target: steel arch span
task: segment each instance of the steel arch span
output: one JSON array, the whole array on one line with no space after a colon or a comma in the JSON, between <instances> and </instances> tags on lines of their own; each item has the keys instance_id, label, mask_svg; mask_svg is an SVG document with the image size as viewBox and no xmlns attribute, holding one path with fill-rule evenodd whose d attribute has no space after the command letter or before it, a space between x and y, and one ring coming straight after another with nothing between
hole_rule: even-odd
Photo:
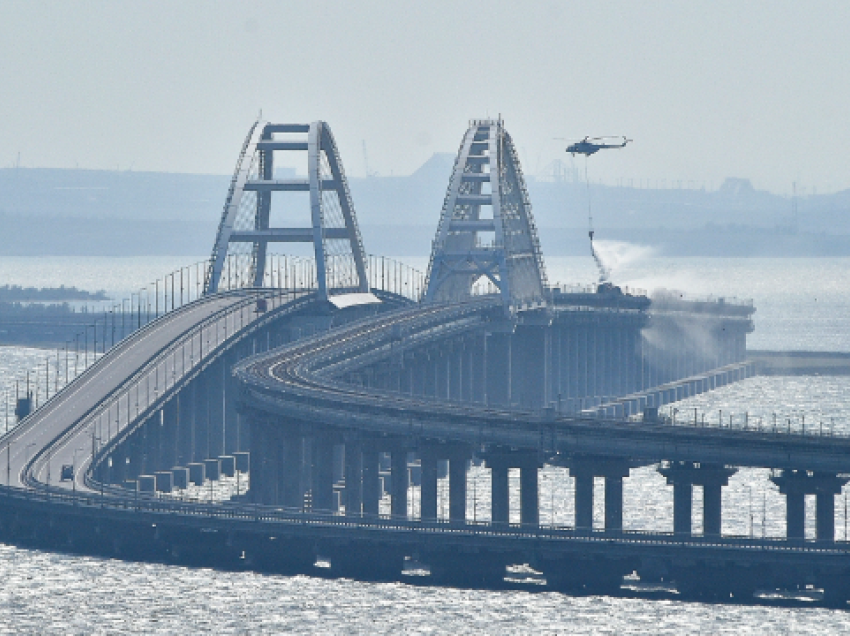
<instances>
[{"instance_id":1,"label":"steel arch span","mask_svg":"<svg viewBox=\"0 0 850 636\"><path fill-rule=\"evenodd\" d=\"M252 126L243 145L231 183L206 275L205 293L215 293L222 287L263 287L269 243L313 243L315 257L315 282L320 297L326 299L335 292L368 292L368 284L364 250L348 185L332 132L326 122L316 121L309 124L280 124L258 121ZM309 193L309 221L298 227L271 227L272 198L295 192ZM307 178L283 179L274 178L275 152L307 152Z\"/></svg>"},{"instance_id":2,"label":"steel arch span","mask_svg":"<svg viewBox=\"0 0 850 636\"><path fill-rule=\"evenodd\" d=\"M501 296L505 307L511 312L545 305L546 275L529 199L517 153L502 120L472 120L460 147L446 196L431 256L424 302L457 302L469 298L480 281L487 281Z\"/></svg>"}]
</instances>

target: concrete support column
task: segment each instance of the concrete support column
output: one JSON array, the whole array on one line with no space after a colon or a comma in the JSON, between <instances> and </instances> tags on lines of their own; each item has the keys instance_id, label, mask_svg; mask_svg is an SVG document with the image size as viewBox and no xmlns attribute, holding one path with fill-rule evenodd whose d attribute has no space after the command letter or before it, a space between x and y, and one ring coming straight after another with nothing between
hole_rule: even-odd
<instances>
[{"instance_id":1,"label":"concrete support column","mask_svg":"<svg viewBox=\"0 0 850 636\"><path fill-rule=\"evenodd\" d=\"M507 463L497 462L492 463L488 460L491 471L491 522L495 524L509 524L509 478L508 480L509 469Z\"/></svg>"},{"instance_id":2,"label":"concrete support column","mask_svg":"<svg viewBox=\"0 0 850 636\"><path fill-rule=\"evenodd\" d=\"M790 539L801 540L805 539L805 493L799 490L794 490L786 493L786 538Z\"/></svg>"},{"instance_id":3,"label":"concrete support column","mask_svg":"<svg viewBox=\"0 0 850 636\"><path fill-rule=\"evenodd\" d=\"M362 483L363 513L369 515L379 515L379 504L381 497L378 451L373 448L365 448L362 453Z\"/></svg>"},{"instance_id":4,"label":"concrete support column","mask_svg":"<svg viewBox=\"0 0 850 636\"><path fill-rule=\"evenodd\" d=\"M703 485L703 504L704 536L720 537L722 528L722 488L728 484L728 478L736 473L737 469L720 465L688 462L671 462L659 468L659 472L667 478L667 483L674 486L674 531L678 534L692 534L692 485Z\"/></svg>"},{"instance_id":5,"label":"concrete support column","mask_svg":"<svg viewBox=\"0 0 850 636\"><path fill-rule=\"evenodd\" d=\"M208 458L216 458L224 454L224 377L226 370L225 363L221 360L207 369L208 407L208 425L209 445Z\"/></svg>"},{"instance_id":6,"label":"concrete support column","mask_svg":"<svg viewBox=\"0 0 850 636\"><path fill-rule=\"evenodd\" d=\"M805 536L805 494L814 494L816 498L815 528L817 541L828 543L834 542L834 498L847 482L847 478L828 473L812 472L801 470L783 470L771 477L772 481L779 486L780 492L786 496L786 537L790 540L803 540Z\"/></svg>"},{"instance_id":7,"label":"concrete support column","mask_svg":"<svg viewBox=\"0 0 850 636\"><path fill-rule=\"evenodd\" d=\"M510 405L512 401L512 388L511 384L512 370L512 335L508 333L493 333L487 335L487 354L485 374L486 374L486 387L487 403L491 405Z\"/></svg>"},{"instance_id":8,"label":"concrete support column","mask_svg":"<svg viewBox=\"0 0 850 636\"><path fill-rule=\"evenodd\" d=\"M575 480L575 529L583 531L589 531L592 529L593 516L593 498L594 480L592 472L585 470L577 470L571 469Z\"/></svg>"},{"instance_id":9,"label":"concrete support column","mask_svg":"<svg viewBox=\"0 0 850 636\"><path fill-rule=\"evenodd\" d=\"M678 535L685 535L690 536L692 533L692 513L693 487L690 482L677 482L673 483L674 493L673 513L674 517L674 533Z\"/></svg>"},{"instance_id":10,"label":"concrete support column","mask_svg":"<svg viewBox=\"0 0 850 636\"><path fill-rule=\"evenodd\" d=\"M250 498L255 503L277 503L268 500L269 490L268 466L272 449L265 435L266 431L261 420L254 416L248 418L249 424L253 430L253 438L258 442L258 446L251 449L251 469ZM188 460L185 465L192 463Z\"/></svg>"},{"instance_id":11,"label":"concrete support column","mask_svg":"<svg viewBox=\"0 0 850 636\"><path fill-rule=\"evenodd\" d=\"M162 413L161 461L160 469L169 469L177 463L178 449L178 438L180 423L178 401L179 396L176 396L163 406Z\"/></svg>"},{"instance_id":12,"label":"concrete support column","mask_svg":"<svg viewBox=\"0 0 850 636\"><path fill-rule=\"evenodd\" d=\"M472 392L472 400L479 403L485 403L486 399L486 374L484 349L486 337L477 337L474 346L470 351L471 380L473 385Z\"/></svg>"},{"instance_id":13,"label":"concrete support column","mask_svg":"<svg viewBox=\"0 0 850 636\"><path fill-rule=\"evenodd\" d=\"M193 437L192 415L191 410L192 407L191 390L178 393L176 397L178 420L177 451L177 456L175 464L184 466L192 461Z\"/></svg>"},{"instance_id":14,"label":"concrete support column","mask_svg":"<svg viewBox=\"0 0 850 636\"><path fill-rule=\"evenodd\" d=\"M535 526L539 525L539 492L538 467L536 459L524 461L520 467L520 503L521 523L524 525L531 525Z\"/></svg>"},{"instance_id":15,"label":"concrete support column","mask_svg":"<svg viewBox=\"0 0 850 636\"><path fill-rule=\"evenodd\" d=\"M239 388L238 383L231 373L231 369L236 361L235 355L226 357L227 362L225 366L226 370L224 382L224 454L230 455L235 452L243 450L240 444L240 418L236 408L237 400L239 393Z\"/></svg>"},{"instance_id":16,"label":"concrete support column","mask_svg":"<svg viewBox=\"0 0 850 636\"><path fill-rule=\"evenodd\" d=\"M333 444L331 439L321 431L312 440L313 467L312 472L312 505L314 510L322 512L334 512L333 501Z\"/></svg>"},{"instance_id":17,"label":"concrete support column","mask_svg":"<svg viewBox=\"0 0 850 636\"><path fill-rule=\"evenodd\" d=\"M407 460L407 449L400 448L392 451L391 456L391 515L407 519L408 501L408 488L409 484Z\"/></svg>"},{"instance_id":18,"label":"concrete support column","mask_svg":"<svg viewBox=\"0 0 850 636\"><path fill-rule=\"evenodd\" d=\"M151 474L161 467L160 462L162 419L161 411L158 411L148 418L146 422L143 424L145 439L144 457L143 470L145 474Z\"/></svg>"},{"instance_id":19,"label":"concrete support column","mask_svg":"<svg viewBox=\"0 0 850 636\"><path fill-rule=\"evenodd\" d=\"M708 537L719 537L721 534L722 520L722 487L727 484L727 480L711 480L703 483L704 535Z\"/></svg>"},{"instance_id":20,"label":"concrete support column","mask_svg":"<svg viewBox=\"0 0 850 636\"><path fill-rule=\"evenodd\" d=\"M284 443L281 431L270 422L265 421L262 426L251 426L253 438L257 440L251 451L251 491L256 490L254 484L258 480L259 497L252 500L275 505L283 505L284 465L285 458L284 451Z\"/></svg>"},{"instance_id":21,"label":"concrete support column","mask_svg":"<svg viewBox=\"0 0 850 636\"><path fill-rule=\"evenodd\" d=\"M435 397L438 395L437 390L437 365L440 358L430 351L424 358L421 363L423 376L424 396Z\"/></svg>"},{"instance_id":22,"label":"concrete support column","mask_svg":"<svg viewBox=\"0 0 850 636\"><path fill-rule=\"evenodd\" d=\"M835 532L834 516L835 512L835 493L827 491L819 491L816 495L816 537L819 542L834 542Z\"/></svg>"},{"instance_id":23,"label":"concrete support column","mask_svg":"<svg viewBox=\"0 0 850 636\"><path fill-rule=\"evenodd\" d=\"M286 507L302 509L304 505L304 485L302 481L303 443L302 436L293 434L284 434L280 442L281 460L277 472L279 483L278 490L281 504Z\"/></svg>"},{"instance_id":24,"label":"concrete support column","mask_svg":"<svg viewBox=\"0 0 850 636\"><path fill-rule=\"evenodd\" d=\"M420 453L421 471L421 508L420 515L422 520L429 521L435 521L437 518L437 507L438 501L437 492L438 479L437 456L428 450L424 450Z\"/></svg>"},{"instance_id":25,"label":"concrete support column","mask_svg":"<svg viewBox=\"0 0 850 636\"><path fill-rule=\"evenodd\" d=\"M463 349L461 345L455 345L450 352L447 353L447 366L448 372L447 385L447 394L450 399L455 400L462 400L464 372L463 365Z\"/></svg>"},{"instance_id":26,"label":"concrete support column","mask_svg":"<svg viewBox=\"0 0 850 636\"><path fill-rule=\"evenodd\" d=\"M208 389L207 385L206 374L203 373L194 380L193 399L193 412L194 438L193 461L200 461L209 458L209 435L208 422L209 418L208 401Z\"/></svg>"},{"instance_id":27,"label":"concrete support column","mask_svg":"<svg viewBox=\"0 0 850 636\"><path fill-rule=\"evenodd\" d=\"M622 532L623 506L623 478L629 475L629 464L621 460L602 457L585 456L573 459L570 465L570 470L576 480L575 501L576 529L588 531L593 528L593 505L594 476L600 476L605 479L604 510L604 526L606 531Z\"/></svg>"},{"instance_id":28,"label":"concrete support column","mask_svg":"<svg viewBox=\"0 0 850 636\"><path fill-rule=\"evenodd\" d=\"M449 513L450 521L462 523L465 522L466 516L467 463L469 459L465 456L456 456L449 459Z\"/></svg>"},{"instance_id":29,"label":"concrete support column","mask_svg":"<svg viewBox=\"0 0 850 636\"><path fill-rule=\"evenodd\" d=\"M511 382L514 402L519 402L521 406L528 408L543 408L546 391L547 373L547 341L546 334L547 328L540 326L518 326L514 335L515 346L512 352L511 375Z\"/></svg>"},{"instance_id":30,"label":"concrete support column","mask_svg":"<svg viewBox=\"0 0 850 636\"><path fill-rule=\"evenodd\" d=\"M621 532L623 528L623 477L619 475L610 475L605 477L605 531Z\"/></svg>"},{"instance_id":31,"label":"concrete support column","mask_svg":"<svg viewBox=\"0 0 850 636\"><path fill-rule=\"evenodd\" d=\"M346 516L359 516L362 511L362 467L361 446L358 440L352 439L347 439L345 443L345 494Z\"/></svg>"},{"instance_id":32,"label":"concrete support column","mask_svg":"<svg viewBox=\"0 0 850 636\"><path fill-rule=\"evenodd\" d=\"M449 398L449 392L451 353L442 351L438 354L435 354L435 396L439 398Z\"/></svg>"}]
</instances>

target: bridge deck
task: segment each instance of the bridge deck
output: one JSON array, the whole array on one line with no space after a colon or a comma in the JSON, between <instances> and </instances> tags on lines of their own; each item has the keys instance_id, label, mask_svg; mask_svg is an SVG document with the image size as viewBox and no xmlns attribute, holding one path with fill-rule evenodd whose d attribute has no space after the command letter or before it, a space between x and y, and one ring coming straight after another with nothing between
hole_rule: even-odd
<instances>
[{"instance_id":1,"label":"bridge deck","mask_svg":"<svg viewBox=\"0 0 850 636\"><path fill-rule=\"evenodd\" d=\"M237 291L207 297L165 315L122 341L59 393L0 440L0 463L5 463L6 484L14 488L47 487L84 492L88 490L85 474L95 451L114 440L157 402L161 402L174 387L216 354L216 349L223 341L249 326L262 315L254 312L258 292ZM267 300L270 311L300 295L265 291L261 293ZM74 480L60 481L62 465L77 466Z\"/></svg>"},{"instance_id":2,"label":"bridge deck","mask_svg":"<svg viewBox=\"0 0 850 636\"><path fill-rule=\"evenodd\" d=\"M556 455L594 454L655 462L663 460L708 462L744 466L850 472L850 438L842 436L789 434L767 430L711 428L574 417L561 417L516 409L500 409L478 404L417 396L351 385L338 379L342 372L374 359L399 352L433 338L464 329L487 329L493 306L484 300L460 305L418 307L382 316L363 324L356 324L306 343L299 343L242 363L236 371L250 393L249 403L263 410L333 423L343 428L356 428L388 434L409 435L478 444L486 443L543 451Z\"/></svg>"}]
</instances>

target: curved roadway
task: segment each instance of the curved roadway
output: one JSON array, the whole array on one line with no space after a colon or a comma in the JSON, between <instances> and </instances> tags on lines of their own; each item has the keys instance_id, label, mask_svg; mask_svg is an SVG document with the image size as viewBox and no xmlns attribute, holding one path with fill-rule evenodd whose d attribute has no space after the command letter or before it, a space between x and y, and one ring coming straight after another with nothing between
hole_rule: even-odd
<instances>
[{"instance_id":1,"label":"curved roadway","mask_svg":"<svg viewBox=\"0 0 850 636\"><path fill-rule=\"evenodd\" d=\"M485 299L461 304L420 306L375 317L337 330L330 334L260 355L240 363L234 370L246 389L247 403L261 410L291 415L299 412L303 419L381 433L531 449L565 457L574 454L600 455L653 462L664 460L707 462L741 466L808 469L844 473L850 472L850 438L843 436L790 434L751 429L713 428L559 416L537 412L501 408L358 386L341 380L345 373L436 339L471 329L487 330L491 319L498 319L498 306Z\"/></svg>"},{"instance_id":2,"label":"curved roadway","mask_svg":"<svg viewBox=\"0 0 850 636\"><path fill-rule=\"evenodd\" d=\"M127 337L0 440L0 477L3 483L14 488L44 488L83 491L89 490L84 476L95 452L133 425L151 409L156 407L177 384L217 355L219 345L263 316L255 311L257 298L261 295L267 299L269 312L306 293L240 290L206 297L166 314ZM74 479L61 480L62 466L73 466Z\"/></svg>"}]
</instances>

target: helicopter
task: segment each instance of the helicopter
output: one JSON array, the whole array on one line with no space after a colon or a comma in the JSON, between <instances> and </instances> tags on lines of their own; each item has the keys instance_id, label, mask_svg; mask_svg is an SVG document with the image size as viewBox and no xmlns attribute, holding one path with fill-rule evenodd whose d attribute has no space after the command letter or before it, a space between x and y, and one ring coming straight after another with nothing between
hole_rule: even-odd
<instances>
[{"instance_id":1,"label":"helicopter","mask_svg":"<svg viewBox=\"0 0 850 636\"><path fill-rule=\"evenodd\" d=\"M619 137L606 136L608 137L597 137L591 138L587 136L582 140L572 144L566 148L566 152L570 153L574 156L578 154L589 156L597 152L602 149L619 148L625 147L627 143L634 141L623 136ZM619 144L613 143L605 143L604 140L621 138L623 142Z\"/></svg>"}]
</instances>

